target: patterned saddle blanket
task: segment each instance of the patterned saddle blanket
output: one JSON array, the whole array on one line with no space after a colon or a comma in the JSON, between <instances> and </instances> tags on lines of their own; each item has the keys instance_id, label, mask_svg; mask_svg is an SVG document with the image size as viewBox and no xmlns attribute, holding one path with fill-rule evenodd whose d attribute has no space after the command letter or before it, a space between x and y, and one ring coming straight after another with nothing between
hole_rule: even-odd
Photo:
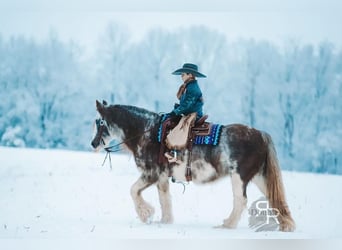
<instances>
[{"instance_id":1,"label":"patterned saddle blanket","mask_svg":"<svg viewBox=\"0 0 342 250\"><path fill-rule=\"evenodd\" d=\"M209 128L207 134L200 133L200 130L198 134L195 126L192 130L195 135L194 139L193 140L193 144L198 145L211 145L215 146L218 145L222 129L222 125L209 123L208 124L204 123L205 126L206 124Z\"/></svg>"},{"instance_id":2,"label":"patterned saddle blanket","mask_svg":"<svg viewBox=\"0 0 342 250\"><path fill-rule=\"evenodd\" d=\"M210 145L214 146L218 145L221 133L223 126L219 124L216 124L205 122L197 127L196 123L195 126L191 129L191 133L194 137L193 138L193 144L196 145ZM158 142L164 142L167 131L173 129L177 124L179 120L178 121L170 120L168 116L163 116L158 131Z\"/></svg>"}]
</instances>

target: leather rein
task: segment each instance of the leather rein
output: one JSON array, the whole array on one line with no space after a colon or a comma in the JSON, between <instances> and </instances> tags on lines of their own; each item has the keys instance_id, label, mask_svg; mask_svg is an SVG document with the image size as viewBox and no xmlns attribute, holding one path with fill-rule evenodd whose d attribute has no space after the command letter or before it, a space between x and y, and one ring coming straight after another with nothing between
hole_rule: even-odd
<instances>
[{"instance_id":1,"label":"leather rein","mask_svg":"<svg viewBox=\"0 0 342 250\"><path fill-rule=\"evenodd\" d=\"M108 157L109 158L110 166L111 171L112 169L112 165L110 152L111 153L119 152L123 150L120 146L132 140L142 136L153 129L153 127L149 129L148 129L141 133L132 137L126 139L114 145L107 147L104 148L105 152L106 150L106 155L104 160L102 164L103 167L106 161ZM101 138L101 141L104 145L104 142L102 138L102 135L104 131L104 127L106 126L108 130L108 126L105 125L107 124L105 120L101 119L99 129L100 129L98 137Z\"/></svg>"}]
</instances>

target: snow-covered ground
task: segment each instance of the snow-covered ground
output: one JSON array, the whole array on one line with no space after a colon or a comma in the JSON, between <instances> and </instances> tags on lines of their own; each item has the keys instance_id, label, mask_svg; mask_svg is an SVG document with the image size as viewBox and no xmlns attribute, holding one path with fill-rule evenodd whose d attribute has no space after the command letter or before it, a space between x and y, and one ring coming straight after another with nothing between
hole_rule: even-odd
<instances>
[{"instance_id":1,"label":"snow-covered ground","mask_svg":"<svg viewBox=\"0 0 342 250\"><path fill-rule=\"evenodd\" d=\"M207 239L251 239L260 238L264 239L285 238L342 238L342 231L339 227L342 223L342 199L340 193L342 189L342 176L323 175L307 173L283 172L284 181L288 202L298 228L294 233L272 232L256 232L248 228L248 211L245 212L237 229L231 230L214 228L227 217L232 207L231 179L225 178L213 184L200 185L188 184L183 195L183 185L171 183L171 190L175 220L173 225L159 224L160 208L156 188L152 187L143 193L146 200L155 207L156 211L153 224L143 224L137 217L130 195L130 188L139 175L132 157L122 154L112 155L113 170L110 170L108 163L101 167L105 154L101 153L48 150L20 149L0 147L0 239L73 239L77 238L92 239L192 239L196 238ZM262 195L253 184L248 187L248 206Z\"/></svg>"}]
</instances>

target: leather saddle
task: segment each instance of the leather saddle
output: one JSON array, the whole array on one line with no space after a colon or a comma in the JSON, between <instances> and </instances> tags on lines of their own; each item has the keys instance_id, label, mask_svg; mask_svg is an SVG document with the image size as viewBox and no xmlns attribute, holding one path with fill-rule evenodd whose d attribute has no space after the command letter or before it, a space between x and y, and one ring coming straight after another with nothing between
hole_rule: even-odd
<instances>
[{"instance_id":1,"label":"leather saddle","mask_svg":"<svg viewBox=\"0 0 342 250\"><path fill-rule=\"evenodd\" d=\"M195 122L193 126L190 127L188 136L187 140L187 144L186 149L187 147L190 151L192 148L192 141L194 137L198 135L203 136L209 135L211 131L212 123L206 122L207 118L208 120L208 115L205 115ZM178 124L180 120L180 117L171 117L167 119L166 119L161 126L161 134L160 143L161 143L160 147L159 160L158 158L159 163L163 163L168 162L164 155L166 151L166 149L168 149L166 145L165 140L170 131L175 128Z\"/></svg>"},{"instance_id":2,"label":"leather saddle","mask_svg":"<svg viewBox=\"0 0 342 250\"><path fill-rule=\"evenodd\" d=\"M191 134L196 135L194 136L198 135L205 136L210 134L212 123L205 122L207 121L208 115L204 115L196 122L195 123L194 127L191 128Z\"/></svg>"}]
</instances>

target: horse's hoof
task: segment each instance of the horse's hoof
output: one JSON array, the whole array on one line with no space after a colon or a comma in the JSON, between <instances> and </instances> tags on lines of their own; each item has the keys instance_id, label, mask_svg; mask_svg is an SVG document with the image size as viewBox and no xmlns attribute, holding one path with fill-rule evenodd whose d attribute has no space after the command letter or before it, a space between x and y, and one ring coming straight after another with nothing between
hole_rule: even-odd
<instances>
[{"instance_id":1,"label":"horse's hoof","mask_svg":"<svg viewBox=\"0 0 342 250\"><path fill-rule=\"evenodd\" d=\"M148 217L146 221L144 222L147 224L152 224L153 222L153 215L149 217Z\"/></svg>"},{"instance_id":2,"label":"horse's hoof","mask_svg":"<svg viewBox=\"0 0 342 250\"><path fill-rule=\"evenodd\" d=\"M163 224L173 224L173 220L171 219L161 219L160 223Z\"/></svg>"},{"instance_id":3,"label":"horse's hoof","mask_svg":"<svg viewBox=\"0 0 342 250\"><path fill-rule=\"evenodd\" d=\"M227 226L223 224L221 225L215 226L212 228L217 229L235 229L235 227L227 227Z\"/></svg>"},{"instance_id":4,"label":"horse's hoof","mask_svg":"<svg viewBox=\"0 0 342 250\"><path fill-rule=\"evenodd\" d=\"M222 226L223 226L223 228L231 229L235 229L237 227L237 223L235 222L230 219L225 219Z\"/></svg>"},{"instance_id":5,"label":"horse's hoof","mask_svg":"<svg viewBox=\"0 0 342 250\"><path fill-rule=\"evenodd\" d=\"M154 212L154 208L148 205L144 205L146 206L141 206L138 211L139 218L140 218L142 222L149 224L151 224L153 220Z\"/></svg>"},{"instance_id":6,"label":"horse's hoof","mask_svg":"<svg viewBox=\"0 0 342 250\"><path fill-rule=\"evenodd\" d=\"M293 225L280 225L279 230L283 232L291 232L295 231L295 226Z\"/></svg>"}]
</instances>

